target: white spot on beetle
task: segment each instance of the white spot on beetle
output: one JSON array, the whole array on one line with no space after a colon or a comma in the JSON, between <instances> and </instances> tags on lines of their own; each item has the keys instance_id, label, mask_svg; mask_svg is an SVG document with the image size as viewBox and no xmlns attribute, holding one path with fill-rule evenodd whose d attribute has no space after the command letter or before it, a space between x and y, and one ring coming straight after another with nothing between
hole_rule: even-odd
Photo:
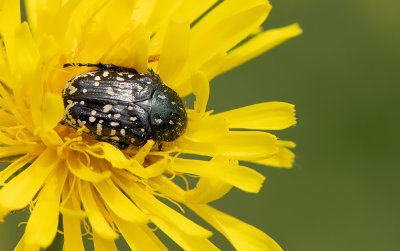
<instances>
[{"instance_id":1,"label":"white spot on beetle","mask_svg":"<svg viewBox=\"0 0 400 251\"><path fill-rule=\"evenodd\" d=\"M137 119L137 117L130 117L131 122L132 121L136 121Z\"/></svg>"},{"instance_id":2,"label":"white spot on beetle","mask_svg":"<svg viewBox=\"0 0 400 251\"><path fill-rule=\"evenodd\" d=\"M96 115L97 111L96 113L96 110L92 110L91 113L91 115Z\"/></svg>"},{"instance_id":3,"label":"white spot on beetle","mask_svg":"<svg viewBox=\"0 0 400 251\"><path fill-rule=\"evenodd\" d=\"M96 131L97 135L101 135L102 130L102 126L99 122L96 127Z\"/></svg>"},{"instance_id":4,"label":"white spot on beetle","mask_svg":"<svg viewBox=\"0 0 400 251\"><path fill-rule=\"evenodd\" d=\"M175 123L171 120L169 120L169 124L173 125Z\"/></svg>"},{"instance_id":5,"label":"white spot on beetle","mask_svg":"<svg viewBox=\"0 0 400 251\"><path fill-rule=\"evenodd\" d=\"M121 116L121 114L114 114L114 118L120 118Z\"/></svg>"},{"instance_id":6,"label":"white spot on beetle","mask_svg":"<svg viewBox=\"0 0 400 251\"><path fill-rule=\"evenodd\" d=\"M125 135L125 129L121 129L120 131L121 135Z\"/></svg>"},{"instance_id":7,"label":"white spot on beetle","mask_svg":"<svg viewBox=\"0 0 400 251\"><path fill-rule=\"evenodd\" d=\"M164 100L165 98L166 100L166 96L161 94L158 95L159 98Z\"/></svg>"},{"instance_id":8,"label":"white spot on beetle","mask_svg":"<svg viewBox=\"0 0 400 251\"><path fill-rule=\"evenodd\" d=\"M90 115L89 120L91 122L93 122L97 119L95 117L91 116Z\"/></svg>"},{"instance_id":9,"label":"white spot on beetle","mask_svg":"<svg viewBox=\"0 0 400 251\"><path fill-rule=\"evenodd\" d=\"M171 103L172 105L176 105L176 102L172 101Z\"/></svg>"},{"instance_id":10,"label":"white spot on beetle","mask_svg":"<svg viewBox=\"0 0 400 251\"><path fill-rule=\"evenodd\" d=\"M147 81L146 84L151 84L152 82L151 81Z\"/></svg>"},{"instance_id":11,"label":"white spot on beetle","mask_svg":"<svg viewBox=\"0 0 400 251\"><path fill-rule=\"evenodd\" d=\"M80 101L80 104L83 105L85 104L85 101Z\"/></svg>"},{"instance_id":12,"label":"white spot on beetle","mask_svg":"<svg viewBox=\"0 0 400 251\"><path fill-rule=\"evenodd\" d=\"M114 137L109 137L112 139L116 141L119 141L119 137L117 136L112 136Z\"/></svg>"},{"instance_id":13,"label":"white spot on beetle","mask_svg":"<svg viewBox=\"0 0 400 251\"><path fill-rule=\"evenodd\" d=\"M101 77L100 76L96 76L94 79L97 81L100 81L101 79Z\"/></svg>"},{"instance_id":14,"label":"white spot on beetle","mask_svg":"<svg viewBox=\"0 0 400 251\"><path fill-rule=\"evenodd\" d=\"M155 118L155 122L158 123L162 123L162 119L157 118L156 120Z\"/></svg>"},{"instance_id":15,"label":"white spot on beetle","mask_svg":"<svg viewBox=\"0 0 400 251\"><path fill-rule=\"evenodd\" d=\"M99 82L94 82L94 86L99 86Z\"/></svg>"},{"instance_id":16,"label":"white spot on beetle","mask_svg":"<svg viewBox=\"0 0 400 251\"><path fill-rule=\"evenodd\" d=\"M128 106L128 110L133 110L133 107L132 106Z\"/></svg>"},{"instance_id":17,"label":"white spot on beetle","mask_svg":"<svg viewBox=\"0 0 400 251\"><path fill-rule=\"evenodd\" d=\"M140 84L139 86L138 84L137 89L140 93L141 90L143 90L143 88Z\"/></svg>"},{"instance_id":18,"label":"white spot on beetle","mask_svg":"<svg viewBox=\"0 0 400 251\"><path fill-rule=\"evenodd\" d=\"M132 74L128 74L128 78L131 78L135 75Z\"/></svg>"},{"instance_id":19,"label":"white spot on beetle","mask_svg":"<svg viewBox=\"0 0 400 251\"><path fill-rule=\"evenodd\" d=\"M86 123L86 121L81 121L79 118L77 121L79 126L81 127L85 125Z\"/></svg>"},{"instance_id":20,"label":"white spot on beetle","mask_svg":"<svg viewBox=\"0 0 400 251\"><path fill-rule=\"evenodd\" d=\"M119 81L125 81L125 79L121 77L117 77L115 78Z\"/></svg>"},{"instance_id":21,"label":"white spot on beetle","mask_svg":"<svg viewBox=\"0 0 400 251\"><path fill-rule=\"evenodd\" d=\"M100 120L99 123L103 123L104 121L105 120Z\"/></svg>"},{"instance_id":22,"label":"white spot on beetle","mask_svg":"<svg viewBox=\"0 0 400 251\"><path fill-rule=\"evenodd\" d=\"M108 86L110 87L107 87L107 89L106 93L110 95L114 95L115 94L112 88L113 87Z\"/></svg>"},{"instance_id":23,"label":"white spot on beetle","mask_svg":"<svg viewBox=\"0 0 400 251\"><path fill-rule=\"evenodd\" d=\"M143 128L139 129L142 131L140 132L145 132L145 129Z\"/></svg>"},{"instance_id":24,"label":"white spot on beetle","mask_svg":"<svg viewBox=\"0 0 400 251\"><path fill-rule=\"evenodd\" d=\"M71 94L75 93L78 89L75 87L71 85L71 87L70 85L67 89L69 90L69 94Z\"/></svg>"},{"instance_id":25,"label":"white spot on beetle","mask_svg":"<svg viewBox=\"0 0 400 251\"><path fill-rule=\"evenodd\" d=\"M123 73L119 72L117 73L119 76L123 76Z\"/></svg>"},{"instance_id":26,"label":"white spot on beetle","mask_svg":"<svg viewBox=\"0 0 400 251\"><path fill-rule=\"evenodd\" d=\"M112 118L110 117L113 115L109 114L107 116L108 118Z\"/></svg>"},{"instance_id":27,"label":"white spot on beetle","mask_svg":"<svg viewBox=\"0 0 400 251\"><path fill-rule=\"evenodd\" d=\"M111 104L108 104L103 107L103 111L106 113L110 111L113 107Z\"/></svg>"},{"instance_id":28,"label":"white spot on beetle","mask_svg":"<svg viewBox=\"0 0 400 251\"><path fill-rule=\"evenodd\" d=\"M118 126L119 124L119 122L111 122L110 125L113 126Z\"/></svg>"},{"instance_id":29,"label":"white spot on beetle","mask_svg":"<svg viewBox=\"0 0 400 251\"><path fill-rule=\"evenodd\" d=\"M83 89L82 92L85 93L87 92L87 89Z\"/></svg>"},{"instance_id":30,"label":"white spot on beetle","mask_svg":"<svg viewBox=\"0 0 400 251\"><path fill-rule=\"evenodd\" d=\"M107 77L109 74L109 72L108 71L104 71L103 73L103 77Z\"/></svg>"},{"instance_id":31,"label":"white spot on beetle","mask_svg":"<svg viewBox=\"0 0 400 251\"><path fill-rule=\"evenodd\" d=\"M136 141L134 140L136 139L132 138L130 139L131 143L134 143Z\"/></svg>"},{"instance_id":32,"label":"white spot on beetle","mask_svg":"<svg viewBox=\"0 0 400 251\"><path fill-rule=\"evenodd\" d=\"M110 136L111 134L111 136L116 134L116 130L115 129L111 129Z\"/></svg>"}]
</instances>

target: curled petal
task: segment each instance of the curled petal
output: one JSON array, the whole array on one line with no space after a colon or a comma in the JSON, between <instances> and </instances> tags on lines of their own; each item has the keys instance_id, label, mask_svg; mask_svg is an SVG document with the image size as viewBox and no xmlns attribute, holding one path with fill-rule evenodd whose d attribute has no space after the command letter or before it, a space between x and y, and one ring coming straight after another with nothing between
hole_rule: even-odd
<instances>
[{"instance_id":1,"label":"curled petal","mask_svg":"<svg viewBox=\"0 0 400 251\"><path fill-rule=\"evenodd\" d=\"M274 240L264 233L258 229L246 223L213 208L211 206L198 204L188 204L189 208L190 208L201 217L216 229L228 239L232 244L236 250L249 250L272 251L282 251L282 249Z\"/></svg>"},{"instance_id":2,"label":"curled petal","mask_svg":"<svg viewBox=\"0 0 400 251\"><path fill-rule=\"evenodd\" d=\"M291 168L293 165L294 160L295 156L293 152L287 148L292 148L295 146L293 142L290 142L278 141L279 146L279 150L277 154L269 158L263 160L255 161L253 162L255 163L276 167Z\"/></svg>"},{"instance_id":3,"label":"curled petal","mask_svg":"<svg viewBox=\"0 0 400 251\"><path fill-rule=\"evenodd\" d=\"M188 173L198 175L202 177L206 177L216 179L237 187L247 192L257 193L260 189L265 178L264 176L252 169L248 168L244 166L235 165L226 161L206 161L183 159L179 158L173 161L172 170L184 173Z\"/></svg>"},{"instance_id":4,"label":"curled petal","mask_svg":"<svg viewBox=\"0 0 400 251\"><path fill-rule=\"evenodd\" d=\"M186 195L186 201L191 203L200 204L206 204L220 198L226 194L232 189L232 185L226 183L220 180L220 179L204 177L200 177L197 183L195 188L188 191Z\"/></svg>"},{"instance_id":5,"label":"curled petal","mask_svg":"<svg viewBox=\"0 0 400 251\"><path fill-rule=\"evenodd\" d=\"M81 156L75 152L70 152L67 156L66 163L70 171L79 178L86 181L94 182L94 183L102 181L110 177L111 176L111 172L110 171L98 172L93 171L90 166L86 166L81 160L80 158Z\"/></svg>"}]
</instances>

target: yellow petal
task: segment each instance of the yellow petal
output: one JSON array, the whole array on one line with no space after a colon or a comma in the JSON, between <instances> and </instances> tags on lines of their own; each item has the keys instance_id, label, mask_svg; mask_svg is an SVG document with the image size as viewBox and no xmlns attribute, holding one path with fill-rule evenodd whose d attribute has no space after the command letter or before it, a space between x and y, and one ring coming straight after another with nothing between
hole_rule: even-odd
<instances>
[{"instance_id":1,"label":"yellow petal","mask_svg":"<svg viewBox=\"0 0 400 251\"><path fill-rule=\"evenodd\" d=\"M289 142L289 144L285 143L287 142L278 141L279 149L278 153L275 155L269 158L262 160L258 161L254 161L254 163L271 166L278 167L291 168L293 165L294 160L295 156L293 152L288 149L288 147L292 148L295 146L293 142Z\"/></svg>"},{"instance_id":2,"label":"yellow petal","mask_svg":"<svg viewBox=\"0 0 400 251\"><path fill-rule=\"evenodd\" d=\"M149 52L149 48L150 40L149 36L146 34L140 38L137 42L136 45L138 49L135 50L135 54L133 55L133 59L135 63L135 68L138 72L147 73L148 64Z\"/></svg>"},{"instance_id":3,"label":"yellow petal","mask_svg":"<svg viewBox=\"0 0 400 251\"><path fill-rule=\"evenodd\" d=\"M277 251L282 251L281 247L271 238L267 235L258 229L248 224L222 212L215 209L207 205L195 204L189 204L188 206L197 214L201 217L225 236L235 248L237 250L244 250Z\"/></svg>"},{"instance_id":4,"label":"yellow petal","mask_svg":"<svg viewBox=\"0 0 400 251\"><path fill-rule=\"evenodd\" d=\"M47 131L54 128L62 119L64 111L64 104L61 95L58 94L46 93L44 100L43 107L43 129Z\"/></svg>"},{"instance_id":5,"label":"yellow petal","mask_svg":"<svg viewBox=\"0 0 400 251\"><path fill-rule=\"evenodd\" d=\"M221 155L226 157L230 157L234 159L245 160L257 160L264 159L277 153L276 138L274 135L265 132L245 131L230 131L224 136L214 141L201 143L186 141L181 145L179 149L181 152L212 156L217 156Z\"/></svg>"},{"instance_id":6,"label":"yellow petal","mask_svg":"<svg viewBox=\"0 0 400 251\"><path fill-rule=\"evenodd\" d=\"M198 114L202 114L205 113L208 100L209 96L209 84L208 80L206 76L203 72L199 71L197 71L192 74L191 79L191 84L193 92L196 97L196 99L194 105L194 109Z\"/></svg>"},{"instance_id":7,"label":"yellow petal","mask_svg":"<svg viewBox=\"0 0 400 251\"><path fill-rule=\"evenodd\" d=\"M190 235L207 238L211 236L211 232L198 225L158 200L152 195L147 192L142 188L137 185L126 180L123 177L121 180L121 185L123 186L124 190L132 199L136 203L145 210L149 211L150 215L154 215L160 218L165 219L168 224L174 225L179 228L183 232Z\"/></svg>"},{"instance_id":8,"label":"yellow petal","mask_svg":"<svg viewBox=\"0 0 400 251\"><path fill-rule=\"evenodd\" d=\"M0 109L0 118L1 118L0 122L0 126L8 127L16 125L17 122L15 117L9 113L2 109Z\"/></svg>"},{"instance_id":9,"label":"yellow petal","mask_svg":"<svg viewBox=\"0 0 400 251\"><path fill-rule=\"evenodd\" d=\"M214 117L222 117L228 119L230 128L243 128L247 129L270 130L277 130L284 129L293 125L296 123L295 113L293 105L287 103L281 102L266 102L262 103L248 106L221 113L211 116Z\"/></svg>"},{"instance_id":10,"label":"yellow petal","mask_svg":"<svg viewBox=\"0 0 400 251\"><path fill-rule=\"evenodd\" d=\"M109 0L104 6L96 15L94 18L94 21L99 23L102 27L108 31L110 31L109 34L114 38L120 37L123 32L124 32L127 25L132 25L130 21L132 13L135 7L135 1L129 0Z\"/></svg>"},{"instance_id":11,"label":"yellow petal","mask_svg":"<svg viewBox=\"0 0 400 251\"><path fill-rule=\"evenodd\" d=\"M110 171L98 172L93 171L90 166L86 166L81 160L81 156L79 155L75 152L71 152L67 155L66 162L66 163L69 169L74 175L83 180L93 182L99 182L104 180L110 177L111 176L111 172Z\"/></svg>"},{"instance_id":12,"label":"yellow petal","mask_svg":"<svg viewBox=\"0 0 400 251\"><path fill-rule=\"evenodd\" d=\"M158 1L156 0L141 0L136 2L136 8L133 13L132 15L132 19L138 22L147 23L147 21L149 18L153 9Z\"/></svg>"},{"instance_id":13,"label":"yellow petal","mask_svg":"<svg viewBox=\"0 0 400 251\"><path fill-rule=\"evenodd\" d=\"M113 213L111 211L111 215L121 233L131 249L134 250L150 250L154 251L163 250L168 250L154 234L152 231L149 231L147 226L143 226L133 223L125 221L121 219Z\"/></svg>"},{"instance_id":14,"label":"yellow petal","mask_svg":"<svg viewBox=\"0 0 400 251\"><path fill-rule=\"evenodd\" d=\"M20 25L20 26L16 33L15 38L16 48L18 48L18 52L16 54L16 60L18 72L28 75L33 74L37 68L40 57L36 42L32 36L30 29L27 23L25 22ZM29 82L25 84L30 84Z\"/></svg>"},{"instance_id":15,"label":"yellow petal","mask_svg":"<svg viewBox=\"0 0 400 251\"><path fill-rule=\"evenodd\" d=\"M137 208L138 207L131 202L115 185L111 180L107 180L92 184L96 187L96 189L109 208L119 217L124 220L131 222L139 223L143 224L147 222L148 220L144 213Z\"/></svg>"},{"instance_id":16,"label":"yellow petal","mask_svg":"<svg viewBox=\"0 0 400 251\"><path fill-rule=\"evenodd\" d=\"M193 28L191 34L191 46L189 51L188 62L182 75L181 80L185 80L190 72L199 68L209 59L217 53L226 52L248 36L250 34L262 23L268 14L271 6L265 2L254 4L249 4L250 6L242 2L241 6L235 6L236 8L234 13L230 13L227 9L216 8L202 19ZM216 15L221 12L221 16ZM232 3L236 1L228 1Z\"/></svg>"},{"instance_id":17,"label":"yellow petal","mask_svg":"<svg viewBox=\"0 0 400 251\"><path fill-rule=\"evenodd\" d=\"M226 183L221 181L221 180L216 178L200 177L197 183L195 188L188 191L186 195L186 201L190 203L201 204L206 204L220 198L226 194L232 189L232 185Z\"/></svg>"},{"instance_id":18,"label":"yellow petal","mask_svg":"<svg viewBox=\"0 0 400 251\"><path fill-rule=\"evenodd\" d=\"M93 239L94 247L95 251L117 251L117 248L115 244L114 240L107 239L101 238L103 237L95 232L93 234Z\"/></svg>"},{"instance_id":19,"label":"yellow petal","mask_svg":"<svg viewBox=\"0 0 400 251\"><path fill-rule=\"evenodd\" d=\"M34 157L27 155L24 156L19 158L9 165L3 170L0 173L0 184L4 184L12 175L34 159Z\"/></svg>"},{"instance_id":20,"label":"yellow petal","mask_svg":"<svg viewBox=\"0 0 400 251\"><path fill-rule=\"evenodd\" d=\"M135 159L127 159L123 153L117 148L107 143L99 143L91 149L100 148L105 154L98 154L91 150L87 150L88 153L99 158L104 158L110 162L112 166L120 169L124 169L140 177L147 178L153 177L158 175L162 173L166 169L165 162L161 161L157 162L156 163L145 168Z\"/></svg>"},{"instance_id":21,"label":"yellow petal","mask_svg":"<svg viewBox=\"0 0 400 251\"><path fill-rule=\"evenodd\" d=\"M17 140L13 139L8 135L4 133L1 130L0 133L0 144L3 145L15 145L20 144L22 143Z\"/></svg>"},{"instance_id":22,"label":"yellow petal","mask_svg":"<svg viewBox=\"0 0 400 251\"><path fill-rule=\"evenodd\" d=\"M44 183L46 179L50 173L54 168L58 162L58 159L55 158L57 155L55 151L51 149L46 149L28 168L14 178L8 183L0 190L0 206L10 209L20 209L26 207Z\"/></svg>"},{"instance_id":23,"label":"yellow petal","mask_svg":"<svg viewBox=\"0 0 400 251\"><path fill-rule=\"evenodd\" d=\"M54 172L50 176L45 185L39 193L38 200L30 217L25 230L25 242L29 245L39 245L44 248L47 248L52 243L57 231L59 215L59 205L62 191L67 174L67 170L64 166L58 165Z\"/></svg>"},{"instance_id":24,"label":"yellow petal","mask_svg":"<svg viewBox=\"0 0 400 251\"><path fill-rule=\"evenodd\" d=\"M78 181L78 188L81 200L84 208L87 213L90 223L95 233L99 234L103 238L111 240L118 238L118 234L114 232L102 214L94 198L95 194L94 194L90 184L87 182L82 181Z\"/></svg>"},{"instance_id":25,"label":"yellow petal","mask_svg":"<svg viewBox=\"0 0 400 251\"><path fill-rule=\"evenodd\" d=\"M20 155L28 153L30 151L31 147L24 145L17 145L13 146L0 146L0 158L4 158L7 157Z\"/></svg>"},{"instance_id":26,"label":"yellow petal","mask_svg":"<svg viewBox=\"0 0 400 251\"><path fill-rule=\"evenodd\" d=\"M0 222L4 223L2 222L4 222L4 217L11 211L5 208L1 207L0 208Z\"/></svg>"},{"instance_id":27,"label":"yellow petal","mask_svg":"<svg viewBox=\"0 0 400 251\"><path fill-rule=\"evenodd\" d=\"M6 0L2 0L0 3L0 33L4 38L4 33L9 34L9 31L13 31L20 23L21 22L20 9L20 1Z\"/></svg>"},{"instance_id":28,"label":"yellow petal","mask_svg":"<svg viewBox=\"0 0 400 251\"><path fill-rule=\"evenodd\" d=\"M162 45L158 67L158 72L163 81L169 85L169 86L174 87L175 83L173 82L177 76L181 71L186 61L187 56L189 47L190 29L190 24L185 21L176 21L174 20L169 23L165 37Z\"/></svg>"},{"instance_id":29,"label":"yellow petal","mask_svg":"<svg viewBox=\"0 0 400 251\"><path fill-rule=\"evenodd\" d=\"M15 40L15 32L19 27L21 22L20 11L20 1L10 0L2 0L0 3L0 34L4 41L5 47L7 48L6 52L8 61L11 71L14 71L16 66L15 63L15 55L16 51Z\"/></svg>"},{"instance_id":30,"label":"yellow petal","mask_svg":"<svg viewBox=\"0 0 400 251\"><path fill-rule=\"evenodd\" d=\"M294 24L281 28L268 30L256 36L245 43L239 47L229 52L226 62L221 68L218 74L222 74L222 73L231 69L269 50L274 47L275 47L289 39L301 35L302 31L298 24Z\"/></svg>"},{"instance_id":31,"label":"yellow petal","mask_svg":"<svg viewBox=\"0 0 400 251\"><path fill-rule=\"evenodd\" d=\"M181 202L181 203L185 202L185 198L186 192L184 191L172 181L171 181L170 177L166 177L165 175L160 175L149 180L149 184L153 187L157 187L157 191L161 193L169 198L173 199L174 201Z\"/></svg>"},{"instance_id":32,"label":"yellow petal","mask_svg":"<svg viewBox=\"0 0 400 251\"><path fill-rule=\"evenodd\" d=\"M74 216L63 213L62 217L63 217L64 244L64 251L84 251L83 240L82 242L81 226L81 222L79 217ZM65 202L65 207L66 207L72 210L81 210L81 205L78 194L75 189L71 195L70 199ZM63 203L69 191L67 188L64 188L62 195Z\"/></svg>"},{"instance_id":33,"label":"yellow petal","mask_svg":"<svg viewBox=\"0 0 400 251\"><path fill-rule=\"evenodd\" d=\"M40 246L36 245L35 246L29 245L28 246L25 242L25 236L22 236L14 250L15 251L38 251L40 250Z\"/></svg>"},{"instance_id":34,"label":"yellow petal","mask_svg":"<svg viewBox=\"0 0 400 251\"><path fill-rule=\"evenodd\" d=\"M265 178L265 177L254 170L247 167L233 164L226 161L207 161L193 160L177 158L174 161L172 166L173 170L184 173L188 173L219 180L237 187L238 188L247 192L257 193L260 189Z\"/></svg>"},{"instance_id":35,"label":"yellow petal","mask_svg":"<svg viewBox=\"0 0 400 251\"><path fill-rule=\"evenodd\" d=\"M185 250L202 251L207 250L220 250L207 239L189 235L181 231L179 228L169 224L162 219L157 217L152 217L152 221L167 235L180 246Z\"/></svg>"},{"instance_id":36,"label":"yellow petal","mask_svg":"<svg viewBox=\"0 0 400 251\"><path fill-rule=\"evenodd\" d=\"M196 0L184 0L180 5L174 12L171 19L187 20L191 23L196 19L202 15L204 13L212 6L218 1L216 0L204 0L200 1Z\"/></svg>"},{"instance_id":37,"label":"yellow petal","mask_svg":"<svg viewBox=\"0 0 400 251\"><path fill-rule=\"evenodd\" d=\"M151 12L148 18L145 23L146 23L146 30L147 30L151 33L153 33L169 19L173 12L180 4L183 0L171 0L167 1L161 0L156 0L153 5L151 9ZM139 1L139 3L142 2L147 2L145 1Z\"/></svg>"},{"instance_id":38,"label":"yellow petal","mask_svg":"<svg viewBox=\"0 0 400 251\"><path fill-rule=\"evenodd\" d=\"M223 117L207 116L209 117L204 118L200 120L193 121L189 121L184 137L194 142L205 142L216 141L227 134L228 134L229 130L229 125L228 120Z\"/></svg>"}]
</instances>

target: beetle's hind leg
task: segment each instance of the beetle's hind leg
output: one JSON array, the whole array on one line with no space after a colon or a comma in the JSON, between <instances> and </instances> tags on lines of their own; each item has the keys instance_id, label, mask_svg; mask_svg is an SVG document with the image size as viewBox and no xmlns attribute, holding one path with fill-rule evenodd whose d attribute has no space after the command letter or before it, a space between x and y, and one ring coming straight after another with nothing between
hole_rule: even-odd
<instances>
[{"instance_id":1,"label":"beetle's hind leg","mask_svg":"<svg viewBox=\"0 0 400 251\"><path fill-rule=\"evenodd\" d=\"M83 67L81 66L92 67L96 67L103 70L109 70L119 72L129 72L134 74L138 74L139 73L135 70L136 69L119 66L118 66L111 64L105 64L99 63L95 64L91 63L68 63L63 65L64 68L72 66Z\"/></svg>"}]
</instances>

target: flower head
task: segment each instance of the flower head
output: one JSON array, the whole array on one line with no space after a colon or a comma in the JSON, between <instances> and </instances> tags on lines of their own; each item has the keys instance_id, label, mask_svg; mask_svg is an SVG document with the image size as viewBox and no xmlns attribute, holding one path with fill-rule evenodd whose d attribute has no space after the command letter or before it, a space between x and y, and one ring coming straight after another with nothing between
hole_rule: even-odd
<instances>
[{"instance_id":1,"label":"flower head","mask_svg":"<svg viewBox=\"0 0 400 251\"><path fill-rule=\"evenodd\" d=\"M262 175L237 161L246 161L281 167L291 167L294 143L280 140L264 130L280 130L295 124L293 105L280 102L267 102L217 114L206 110L209 93L209 81L216 76L229 70L302 32L297 24L277 29L260 32L260 26L267 17L271 7L267 0L235 1L156 1L110 0L26 1L28 22L21 22L19 1L3 0L0 4L0 32L2 39L0 52L0 160L9 164L0 174L0 218L13 211L29 207L31 213L23 236L16 249L38 250L49 246L57 234L60 212L63 224L64 250L83 250L82 234L90 233L95 247L115 248L114 240L121 234L133 250L166 250L165 246L156 237L152 223L183 248L189 250L212 250L217 248L208 240L212 232L185 217L183 205L195 212L229 240L235 248L243 250L280 250L279 245L259 230L206 204L226 194L234 186L247 192L258 193L264 179ZM151 69L158 73L165 84L176 91L182 98L192 93L197 98L192 109L187 108L188 123L185 133L174 142L164 142L161 151L152 139L142 146L121 150L108 143L96 140L85 133L85 125L76 130L61 123L64 113L62 91L69 79L95 68L62 66L71 63L107 63L135 69L141 74ZM187 174L198 178L194 188L179 186L176 181L179 177L186 181ZM178 211L165 204L166 199L177 206ZM192 156L208 156L209 161L196 159ZM248 37L246 43L236 46Z\"/></svg>"}]
</instances>

